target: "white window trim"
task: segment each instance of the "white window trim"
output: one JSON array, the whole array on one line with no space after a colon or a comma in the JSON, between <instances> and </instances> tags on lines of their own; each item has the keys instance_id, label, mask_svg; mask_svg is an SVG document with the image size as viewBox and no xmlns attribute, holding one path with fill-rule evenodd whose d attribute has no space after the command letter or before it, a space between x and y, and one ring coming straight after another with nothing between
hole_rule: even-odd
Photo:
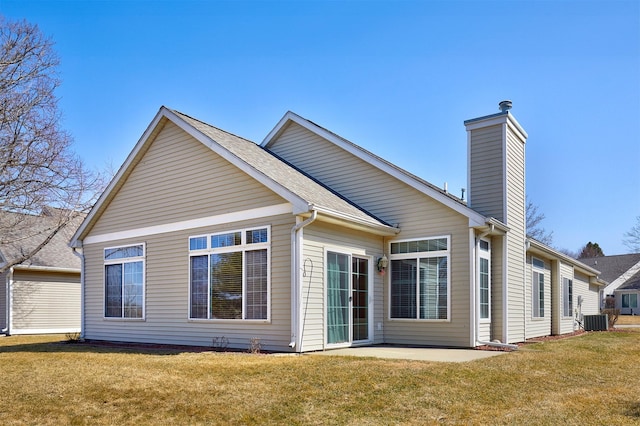
<instances>
[{"instance_id":1,"label":"white window trim","mask_svg":"<svg viewBox=\"0 0 640 426\"><path fill-rule=\"evenodd\" d=\"M546 264L543 260L538 258L532 257L531 263L532 267L532 282L531 293L532 297L531 304L531 315L533 320L545 320L547 313L547 307L545 302L547 293L545 288L546 284ZM535 281L536 274L542 275L543 279L543 300L542 298L543 306L543 315L541 316L539 315L540 311L539 296L540 290L539 285L539 281ZM538 310L534 309L535 305L534 300L538 299ZM535 261L542 262L543 266L539 266L535 264ZM536 287L538 290L536 293Z\"/></svg>"},{"instance_id":2,"label":"white window trim","mask_svg":"<svg viewBox=\"0 0 640 426\"><path fill-rule=\"evenodd\" d=\"M573 305L574 290L573 285L573 279L566 277L562 277L562 317L566 319L572 319L573 317L574 306ZM566 309L568 301L568 291L565 294L565 282L569 283L571 281L571 291L572 295L571 302L571 306L569 306L569 315L566 315ZM567 289L568 290L568 286Z\"/></svg>"},{"instance_id":3,"label":"white window trim","mask_svg":"<svg viewBox=\"0 0 640 426\"><path fill-rule=\"evenodd\" d=\"M103 305L102 310L103 320L108 321L129 321L138 322L146 320L146 243L142 242L114 246L104 247L102 253L103 253L102 280L102 291L103 289L102 302ZM142 261L142 315L140 318L116 317L106 317L106 270L105 266L109 265L129 263L139 262ZM128 247L132 246L142 246L142 256L105 260L105 253L107 250ZM124 306L123 308L123 316L124 314Z\"/></svg>"},{"instance_id":4,"label":"white window trim","mask_svg":"<svg viewBox=\"0 0 640 426\"><path fill-rule=\"evenodd\" d=\"M488 243L488 252L480 248L480 242L478 244L477 280L478 284L478 302L477 306L478 312L478 316L480 323L489 324L491 323L492 313L491 305L492 303L492 299L491 295L492 291L491 266L492 268L491 257L491 242L486 239L481 239L480 241L484 241ZM480 296L481 292L480 284L481 285L480 275L481 271L480 266L480 259L484 259L488 260L488 318L481 318L481 298Z\"/></svg>"},{"instance_id":5,"label":"white window trim","mask_svg":"<svg viewBox=\"0 0 640 426\"><path fill-rule=\"evenodd\" d=\"M620 305L621 309L637 309L640 305L640 299L635 292L631 291L627 291L629 292L621 292L620 295L621 295L620 300ZM628 297L629 306L624 308L623 303L624 296L628 296L627 299ZM636 294L636 304L635 306L631 306L631 297Z\"/></svg>"},{"instance_id":6,"label":"white window trim","mask_svg":"<svg viewBox=\"0 0 640 426\"><path fill-rule=\"evenodd\" d=\"M447 319L441 319L402 318L395 318L391 317L391 294L392 290L391 279L391 273L389 273L388 284L388 312L387 317L388 321L401 322L437 323L451 322L451 284L452 280L451 273L451 235L438 235L436 236L431 236L416 238L393 240L389 241L387 249L390 265L392 260L411 259L435 257L447 257ZM436 239L440 239L445 237L447 241L447 250L443 250L427 252L406 253L398 254L391 254L391 244L397 243ZM416 283L416 302L419 309L419 290ZM424 253L424 256L417 256Z\"/></svg>"},{"instance_id":7,"label":"white window trim","mask_svg":"<svg viewBox=\"0 0 640 426\"><path fill-rule=\"evenodd\" d=\"M187 239L187 247L189 260L188 265L188 295L187 318L188 322L209 322L234 324L243 323L258 323L262 324L271 322L271 225L264 225L228 230L205 234L190 235ZM242 283L243 319L225 319L211 318L211 301L208 299L207 314L208 318L191 318L191 257L208 255L207 265L208 287L210 291L211 281L211 271L210 254L235 252L239 251L243 252L263 249L267 249L267 315L266 319L244 319L246 298L246 256L242 256ZM211 248L211 236L230 234L240 232L241 236L241 245ZM246 231L265 229L267 230L267 242L259 243L252 243L248 244L246 241ZM190 250L190 239L198 237L207 237L207 248L194 250Z\"/></svg>"},{"instance_id":8,"label":"white window trim","mask_svg":"<svg viewBox=\"0 0 640 426\"><path fill-rule=\"evenodd\" d=\"M374 273L373 266L374 260L372 256L366 255L366 251L362 249L350 249L343 246L324 246L323 260L324 264L323 279L323 308L324 322L323 326L324 338L324 344L326 348L337 348L354 346L353 335L353 302L349 303L349 314L350 322L348 342L337 343L333 344L328 344L328 311L327 300L328 276L326 269L328 262L328 256L329 252L345 255L349 257L349 277L352 278L353 270L353 258L367 259L368 263L368 268L367 272L368 276L368 333L369 339L356 341L355 345L371 344L374 339L374 299L373 295L374 289ZM350 280L350 288L352 291L352 284Z\"/></svg>"}]
</instances>

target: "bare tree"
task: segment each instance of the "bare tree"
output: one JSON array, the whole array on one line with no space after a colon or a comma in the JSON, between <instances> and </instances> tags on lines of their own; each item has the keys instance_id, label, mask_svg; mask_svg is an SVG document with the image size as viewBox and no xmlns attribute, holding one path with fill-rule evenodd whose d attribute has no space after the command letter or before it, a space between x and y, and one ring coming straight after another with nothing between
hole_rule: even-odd
<instances>
[{"instance_id":1,"label":"bare tree","mask_svg":"<svg viewBox=\"0 0 640 426\"><path fill-rule=\"evenodd\" d=\"M553 231L547 231L541 226L541 222L545 219L545 215L539 211L537 206L527 199L526 208L526 235L548 246L551 246L553 239Z\"/></svg>"},{"instance_id":2,"label":"bare tree","mask_svg":"<svg viewBox=\"0 0 640 426\"><path fill-rule=\"evenodd\" d=\"M630 250L630 253L640 253L640 216L636 216L636 223L629 231L624 234L623 244Z\"/></svg>"},{"instance_id":3,"label":"bare tree","mask_svg":"<svg viewBox=\"0 0 640 426\"><path fill-rule=\"evenodd\" d=\"M579 253L569 249L563 248L557 248L558 251L574 259L577 259L579 255Z\"/></svg>"},{"instance_id":4,"label":"bare tree","mask_svg":"<svg viewBox=\"0 0 640 426\"><path fill-rule=\"evenodd\" d=\"M66 226L90 209L102 185L99 174L88 171L72 150L72 138L60 125L61 117L58 108L58 100L54 93L60 82L57 70L59 60L53 48L53 42L42 34L37 26L24 21L12 22L0 15L0 246L12 246L14 250L3 250L6 259L0 259L0 273L32 257ZM10 258L6 258L8 253L14 253ZM43 212L46 220L36 219L43 217Z\"/></svg>"}]
</instances>

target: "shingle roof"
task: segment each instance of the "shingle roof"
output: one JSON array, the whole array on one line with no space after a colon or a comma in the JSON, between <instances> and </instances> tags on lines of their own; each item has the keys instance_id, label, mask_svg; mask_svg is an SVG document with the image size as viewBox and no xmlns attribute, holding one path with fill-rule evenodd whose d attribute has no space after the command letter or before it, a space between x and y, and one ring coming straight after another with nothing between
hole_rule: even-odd
<instances>
[{"instance_id":1,"label":"shingle roof","mask_svg":"<svg viewBox=\"0 0 640 426\"><path fill-rule=\"evenodd\" d=\"M287 189L310 204L346 215L363 222L378 226L392 226L351 202L344 197L314 179L256 143L232 134L203 122L178 111L171 111L187 123L266 177Z\"/></svg>"},{"instance_id":2,"label":"shingle roof","mask_svg":"<svg viewBox=\"0 0 640 426\"><path fill-rule=\"evenodd\" d=\"M600 277L610 283L614 281L640 261L640 253L634 254L606 256L579 259L579 261L600 271L601 273Z\"/></svg>"},{"instance_id":3,"label":"shingle roof","mask_svg":"<svg viewBox=\"0 0 640 426\"><path fill-rule=\"evenodd\" d=\"M618 289L619 290L640 290L640 271L638 271L638 272L626 281L625 284L621 285Z\"/></svg>"},{"instance_id":4,"label":"shingle roof","mask_svg":"<svg viewBox=\"0 0 640 426\"><path fill-rule=\"evenodd\" d=\"M22 235L11 236L3 235L8 242L0 245L0 251L5 260L9 261L34 248L42 241L46 232L56 226L57 221L56 217L45 215L40 216L20 215L14 213L2 212L0 214L4 220L18 219L24 222L30 231L27 236L25 226L20 226ZM75 255L67 244L84 217L79 217L63 228L38 252L32 257L21 264L21 266L31 266L74 269L80 270L81 265L79 257Z\"/></svg>"}]
</instances>

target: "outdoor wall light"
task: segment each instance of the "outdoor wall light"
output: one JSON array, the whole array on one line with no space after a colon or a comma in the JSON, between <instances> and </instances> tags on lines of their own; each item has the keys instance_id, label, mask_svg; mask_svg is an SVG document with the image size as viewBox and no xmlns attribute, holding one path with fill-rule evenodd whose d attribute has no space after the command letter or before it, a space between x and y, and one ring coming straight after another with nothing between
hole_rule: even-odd
<instances>
[{"instance_id":1,"label":"outdoor wall light","mask_svg":"<svg viewBox=\"0 0 640 426\"><path fill-rule=\"evenodd\" d=\"M388 266L389 259L388 261L388 259L384 253L382 257L378 259L377 264L377 268L379 273L384 274Z\"/></svg>"}]
</instances>

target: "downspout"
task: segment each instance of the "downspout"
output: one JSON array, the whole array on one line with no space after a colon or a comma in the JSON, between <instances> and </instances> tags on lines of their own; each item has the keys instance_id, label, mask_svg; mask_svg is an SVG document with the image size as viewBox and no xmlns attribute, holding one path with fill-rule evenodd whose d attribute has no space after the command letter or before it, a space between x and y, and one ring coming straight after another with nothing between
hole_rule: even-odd
<instances>
[{"instance_id":1,"label":"downspout","mask_svg":"<svg viewBox=\"0 0 640 426\"><path fill-rule=\"evenodd\" d=\"M522 285L523 291L523 309L524 313L523 318L523 331L524 335L523 337L526 342L527 336L527 305L526 301L527 285L528 279L533 277L526 276L532 274L527 274L526 268L527 258L527 252L530 247L530 241L527 239L525 239L525 244L524 248L525 250L522 275L524 280L523 287ZM531 303L531 308L533 311L533 306Z\"/></svg>"},{"instance_id":2,"label":"downspout","mask_svg":"<svg viewBox=\"0 0 640 426\"><path fill-rule=\"evenodd\" d=\"M73 253L80 258L81 266L81 313L80 338L84 340L85 334L85 258L83 252L76 247L73 247Z\"/></svg>"},{"instance_id":3,"label":"downspout","mask_svg":"<svg viewBox=\"0 0 640 426\"><path fill-rule=\"evenodd\" d=\"M474 228L469 227L469 234L470 278L470 318L472 322L470 325L471 334L470 339L470 346L474 348L477 344L479 329L477 309L477 286L478 286L476 274L477 266L477 242Z\"/></svg>"},{"instance_id":4,"label":"downspout","mask_svg":"<svg viewBox=\"0 0 640 426\"><path fill-rule=\"evenodd\" d=\"M490 228L486 231L476 237L475 250L473 276L474 274L474 283L475 279L477 270L477 262L475 262L478 256L480 240L488 235L494 231L494 225L490 223ZM514 350L518 349L518 346L513 344L493 342L487 341L476 340L476 344L477 345L482 345L501 348L506 348ZM475 309L475 333L476 339L479 335L479 310ZM473 291L477 298L478 292ZM477 299L473 302L477 304Z\"/></svg>"},{"instance_id":5,"label":"downspout","mask_svg":"<svg viewBox=\"0 0 640 426\"><path fill-rule=\"evenodd\" d=\"M301 263L301 241L300 237L302 229L316 220L317 214L317 210L311 210L311 216L307 219L293 226L291 232L291 252L292 256L291 281L291 341L289 344L289 348L300 350L302 342L298 342L300 338L300 329L299 331L300 318L301 294L300 296L301 271L300 265Z\"/></svg>"},{"instance_id":6,"label":"downspout","mask_svg":"<svg viewBox=\"0 0 640 426\"><path fill-rule=\"evenodd\" d=\"M6 326L1 332L7 334L5 335L10 335L10 323L11 319L12 299L13 276L15 268L11 267L6 277L6 281L5 302L6 307L5 308Z\"/></svg>"}]
</instances>

